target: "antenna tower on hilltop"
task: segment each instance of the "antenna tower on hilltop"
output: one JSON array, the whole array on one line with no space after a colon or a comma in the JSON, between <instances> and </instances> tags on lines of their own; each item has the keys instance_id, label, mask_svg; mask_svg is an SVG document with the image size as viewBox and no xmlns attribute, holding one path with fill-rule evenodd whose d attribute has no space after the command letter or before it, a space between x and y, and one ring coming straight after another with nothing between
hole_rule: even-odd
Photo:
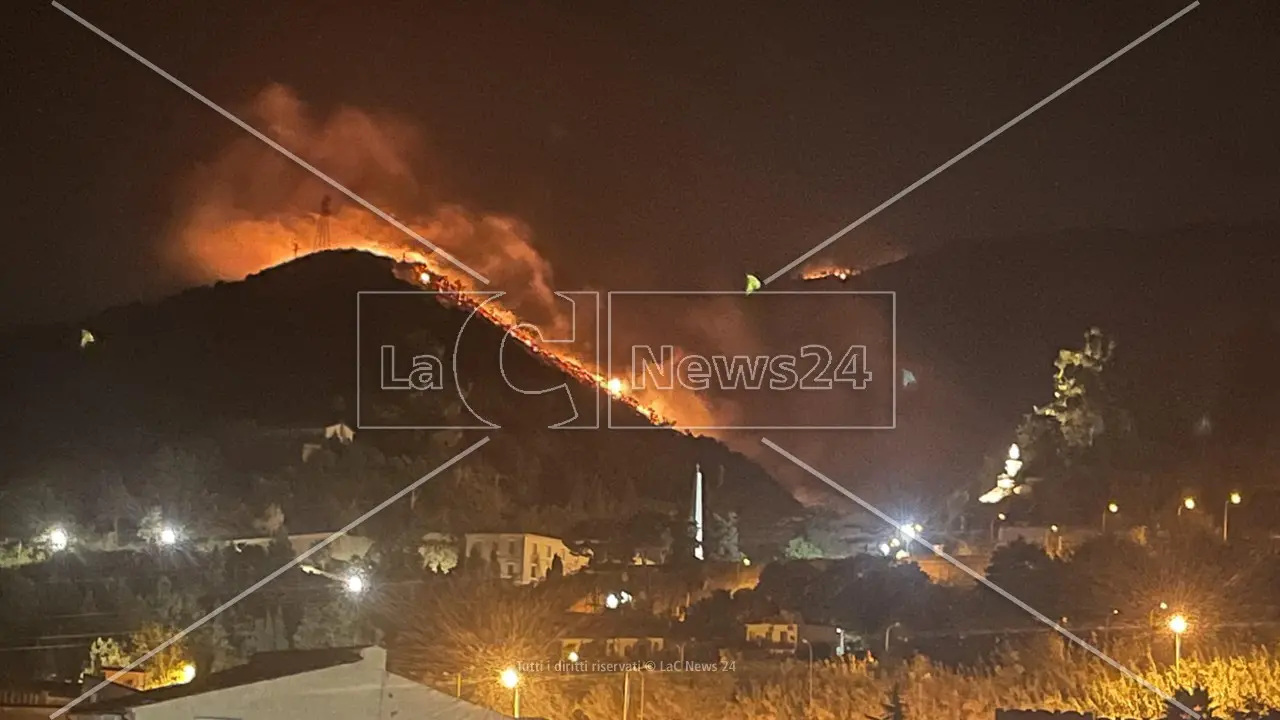
<instances>
[{"instance_id":1,"label":"antenna tower on hilltop","mask_svg":"<svg viewBox=\"0 0 1280 720\"><path fill-rule=\"evenodd\" d=\"M330 245L330 231L331 199L327 194L322 200L319 213L316 222L316 238L315 243L317 249L322 250L327 249Z\"/></svg>"}]
</instances>

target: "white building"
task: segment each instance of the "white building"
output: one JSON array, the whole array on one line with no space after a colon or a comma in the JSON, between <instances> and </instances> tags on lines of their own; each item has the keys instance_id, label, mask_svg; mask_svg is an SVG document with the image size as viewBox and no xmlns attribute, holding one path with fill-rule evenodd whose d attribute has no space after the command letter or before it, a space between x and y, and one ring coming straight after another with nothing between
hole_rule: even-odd
<instances>
[{"instance_id":1,"label":"white building","mask_svg":"<svg viewBox=\"0 0 1280 720\"><path fill-rule=\"evenodd\" d=\"M509 717L466 702L426 686L386 671L386 651L380 648L344 649L259 654L246 664L180 685L79 705L68 712L69 717L91 720L190 720L194 719L246 720L376 720L424 718L439 720L502 720Z\"/></svg>"},{"instance_id":2,"label":"white building","mask_svg":"<svg viewBox=\"0 0 1280 720\"><path fill-rule=\"evenodd\" d=\"M465 535L464 558L468 559L478 557L489 563L497 563L496 572L501 578L513 580L517 584L528 584L545 579L551 568L555 557L559 557L566 575L574 573L586 567L590 558L573 553L561 539L529 533L475 533Z\"/></svg>"}]
</instances>

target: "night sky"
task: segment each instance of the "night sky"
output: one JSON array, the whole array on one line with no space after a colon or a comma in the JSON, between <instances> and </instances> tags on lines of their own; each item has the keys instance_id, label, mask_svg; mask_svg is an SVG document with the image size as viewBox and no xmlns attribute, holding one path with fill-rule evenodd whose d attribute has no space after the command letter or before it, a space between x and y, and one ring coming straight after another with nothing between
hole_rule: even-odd
<instances>
[{"instance_id":1,"label":"night sky","mask_svg":"<svg viewBox=\"0 0 1280 720\"><path fill-rule=\"evenodd\" d=\"M321 114L342 105L397 115L420 130L425 146L415 168L424 196L523 218L562 288L737 287L747 270L767 275L1186 5L1176 1L930 3L821 3L760 9L740 3L707 4L497 4L393 2L70 2L68 7L233 112L271 83L284 84ZM1274 48L1280 5L1261 1L1208 2L833 247L830 256L857 259L860 247L887 243L907 249L970 238L1076 227L1166 228L1196 221L1242 222L1276 217L1280 168L1280 53ZM4 33L6 236L0 268L1 323L73 317L89 309L172 290L183 283L156 258L173 227L183 179L245 133L48 5L24 0L11 9Z\"/></svg>"}]
</instances>

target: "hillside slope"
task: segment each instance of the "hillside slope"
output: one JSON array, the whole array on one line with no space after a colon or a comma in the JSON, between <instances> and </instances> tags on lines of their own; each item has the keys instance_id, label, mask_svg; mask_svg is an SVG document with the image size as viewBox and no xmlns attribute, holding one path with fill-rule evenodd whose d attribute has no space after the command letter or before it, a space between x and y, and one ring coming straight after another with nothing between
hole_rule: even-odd
<instances>
[{"instance_id":1,"label":"hillside slope","mask_svg":"<svg viewBox=\"0 0 1280 720\"><path fill-rule=\"evenodd\" d=\"M79 447L92 446L118 458L145 452L168 437L200 436L227 422L248 420L265 427L318 427L342 420L353 426L356 383L356 299L358 291L414 289L395 278L392 261L355 251L335 251L305 257L236 282L195 289L153 304L135 304L106 311L77 325L29 328L8 335L0 365L7 377L20 379L3 390L3 431L13 449L3 460L11 473ZM503 426L487 452L502 454L508 471L517 472L535 458L545 502L561 502L583 483L598 482L620 493L633 486L640 497L688 505L694 465L699 462L717 478L723 466L725 482L715 492L715 507L739 512L747 523L761 526L798 509L793 500L758 465L713 440L694 438L667 429L642 432L552 431L546 427L567 417L563 393L525 396L501 382L496 357L482 351L502 339L501 329L480 323L476 351L460 350L459 363L486 381L473 382L468 400L483 416ZM419 297L414 310L365 320L405 342L450 347L468 313ZM505 353L507 375L522 388L545 388L569 381L582 408L596 401L596 394L514 344ZM360 431L361 442L400 444L413 441L411 430ZM97 341L80 349L80 327L90 329ZM614 412L632 412L620 403Z\"/></svg>"}]
</instances>

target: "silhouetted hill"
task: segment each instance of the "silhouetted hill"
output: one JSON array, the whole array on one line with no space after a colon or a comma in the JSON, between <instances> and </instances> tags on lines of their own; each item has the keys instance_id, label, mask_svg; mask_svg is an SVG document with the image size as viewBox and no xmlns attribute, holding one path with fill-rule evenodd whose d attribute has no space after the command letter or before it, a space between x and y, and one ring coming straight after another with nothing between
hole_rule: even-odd
<instances>
[{"instance_id":1,"label":"silhouetted hill","mask_svg":"<svg viewBox=\"0 0 1280 720\"><path fill-rule=\"evenodd\" d=\"M1091 230L1012 238L957 241L841 282L833 278L802 286L897 291L900 364L914 371L919 384L900 393L898 430L884 437L855 439L857 458L871 467L860 478L872 483L893 481L892 471L911 479L922 477L943 488L970 480L978 467L973 450L1000 451L1021 415L1052 399L1053 362L1059 348L1079 348L1084 330L1097 325L1117 339L1117 352L1107 377L1119 400L1132 413L1140 434L1160 445L1167 460L1216 447L1235 468L1280 460L1280 389L1272 379L1280 358L1280 229L1268 226L1199 226L1152 234ZM1206 416L1214 429L1206 441L1192 436L1193 427ZM905 457L907 469L893 462ZM955 458L970 458L958 467Z\"/></svg>"},{"instance_id":2,"label":"silhouetted hill","mask_svg":"<svg viewBox=\"0 0 1280 720\"><path fill-rule=\"evenodd\" d=\"M3 463L13 470L92 446L117 457L146 452L168 438L201 437L229 423L249 421L266 428L317 428L342 420L355 427L356 353L356 300L358 291L414 289L394 277L394 262L356 251L335 251L305 257L236 282L193 289L162 301L114 308L77 324L22 329L7 335L1 369L13 381L4 392L3 432L11 449ZM483 321L467 330L470 341L459 353L459 363L475 378L467 398L482 416L503 426L486 453L501 455L503 470L539 474L544 502L563 502L576 486L597 479L612 492L635 491L639 497L688 504L694 465L699 462L714 476L724 467L725 482L716 495L720 509L736 509L749 522L766 523L797 509L792 499L760 467L716 442L665 430L642 432L552 431L546 427L568 416L564 393L524 396L501 381L495 348L504 331ZM365 330L402 340L407 346L450 347L468 313L420 296L404 311L365 318ZM519 343L509 343L505 355L507 376L524 388L547 388L569 381L581 409L596 401L594 392L531 355ZM359 440L405 449L421 439L410 430L357 431ZM80 328L90 329L97 341L81 349ZM365 352L364 372L378 370ZM443 407L429 410L443 419ZM634 412L619 404L614 412Z\"/></svg>"}]
</instances>

